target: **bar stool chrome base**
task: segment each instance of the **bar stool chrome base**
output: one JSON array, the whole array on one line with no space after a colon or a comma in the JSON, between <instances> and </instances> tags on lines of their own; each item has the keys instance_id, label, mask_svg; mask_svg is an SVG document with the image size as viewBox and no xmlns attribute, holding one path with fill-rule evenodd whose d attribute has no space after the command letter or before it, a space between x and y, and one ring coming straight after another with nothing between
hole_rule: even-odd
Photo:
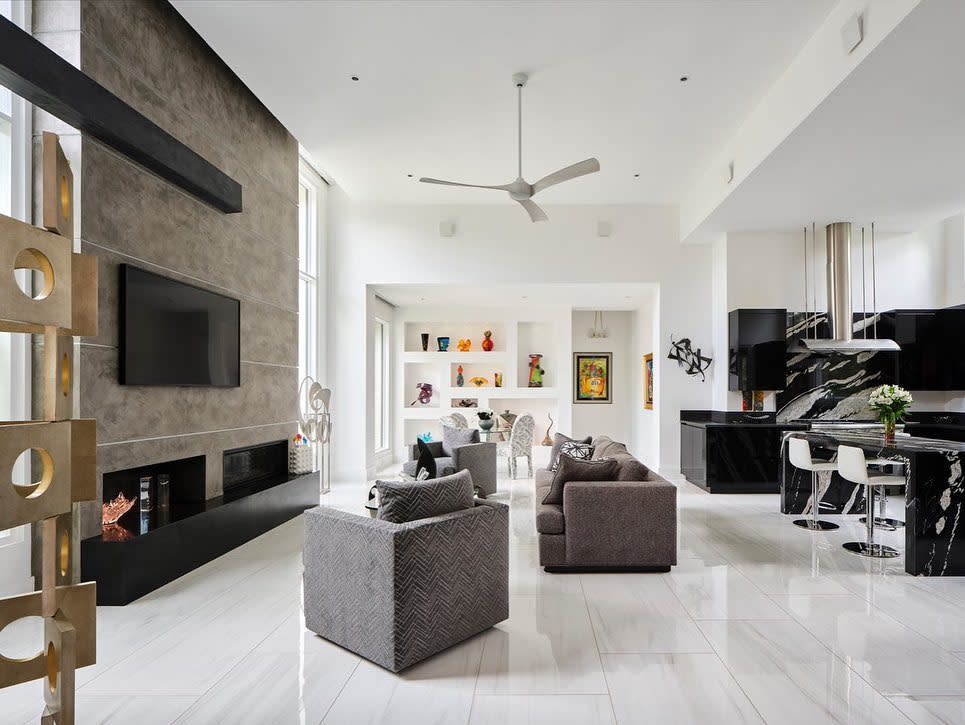
<instances>
[{"instance_id":1,"label":"bar stool chrome base","mask_svg":"<svg viewBox=\"0 0 965 725\"><path fill-rule=\"evenodd\" d=\"M793 521L793 525L813 531L825 531L834 530L840 528L839 525L829 521L812 519L799 519Z\"/></svg>"},{"instance_id":2,"label":"bar stool chrome base","mask_svg":"<svg viewBox=\"0 0 965 725\"><path fill-rule=\"evenodd\" d=\"M905 527L905 522L897 519L886 517L876 517L874 519L874 526L880 529L890 531ZM867 517L863 516L858 520L862 523L867 523Z\"/></svg>"},{"instance_id":3,"label":"bar stool chrome base","mask_svg":"<svg viewBox=\"0 0 965 725\"><path fill-rule=\"evenodd\" d=\"M869 544L865 542L848 542L843 544L843 548L855 554L871 558L893 558L899 556L899 551L892 547L876 543Z\"/></svg>"}]
</instances>

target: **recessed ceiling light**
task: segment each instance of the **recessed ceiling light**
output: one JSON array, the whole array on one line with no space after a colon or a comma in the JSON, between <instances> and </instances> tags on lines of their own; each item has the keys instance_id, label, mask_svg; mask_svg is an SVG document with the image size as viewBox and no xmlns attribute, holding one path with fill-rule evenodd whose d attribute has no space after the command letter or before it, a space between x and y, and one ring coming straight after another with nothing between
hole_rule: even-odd
<instances>
[{"instance_id":1,"label":"recessed ceiling light","mask_svg":"<svg viewBox=\"0 0 965 725\"><path fill-rule=\"evenodd\" d=\"M634 176L634 178L639 178L640 176L640 174L639 173L635 173Z\"/></svg>"},{"instance_id":2,"label":"recessed ceiling light","mask_svg":"<svg viewBox=\"0 0 965 725\"><path fill-rule=\"evenodd\" d=\"M681 76L679 80L681 81L679 82L686 82L690 79L689 78L688 76Z\"/></svg>"},{"instance_id":3,"label":"recessed ceiling light","mask_svg":"<svg viewBox=\"0 0 965 725\"><path fill-rule=\"evenodd\" d=\"M413 176L414 175L410 173L408 174L407 175L408 178L412 178Z\"/></svg>"},{"instance_id":4,"label":"recessed ceiling light","mask_svg":"<svg viewBox=\"0 0 965 725\"><path fill-rule=\"evenodd\" d=\"M351 76L351 80L357 82L359 81L359 77L357 76Z\"/></svg>"}]
</instances>

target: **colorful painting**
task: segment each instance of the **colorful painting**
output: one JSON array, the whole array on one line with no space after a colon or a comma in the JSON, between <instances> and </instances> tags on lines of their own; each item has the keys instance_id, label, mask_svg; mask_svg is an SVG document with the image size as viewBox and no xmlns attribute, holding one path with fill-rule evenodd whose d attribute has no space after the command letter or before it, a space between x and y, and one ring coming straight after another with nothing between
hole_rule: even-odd
<instances>
[{"instance_id":1,"label":"colorful painting","mask_svg":"<svg viewBox=\"0 0 965 725\"><path fill-rule=\"evenodd\" d=\"M654 391L654 386L653 377L654 369L653 354L651 353L644 356L643 363L644 378L643 380L644 402L644 408L649 410L653 409Z\"/></svg>"},{"instance_id":2,"label":"colorful painting","mask_svg":"<svg viewBox=\"0 0 965 725\"><path fill-rule=\"evenodd\" d=\"M599 353L574 353L574 403L611 403L612 353L606 352Z\"/></svg>"}]
</instances>

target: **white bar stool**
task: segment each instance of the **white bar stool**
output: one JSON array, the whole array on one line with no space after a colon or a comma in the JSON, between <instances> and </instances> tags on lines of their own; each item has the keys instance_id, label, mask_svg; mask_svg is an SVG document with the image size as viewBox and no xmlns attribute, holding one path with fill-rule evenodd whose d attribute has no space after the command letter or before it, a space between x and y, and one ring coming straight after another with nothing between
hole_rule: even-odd
<instances>
[{"instance_id":1,"label":"white bar stool","mask_svg":"<svg viewBox=\"0 0 965 725\"><path fill-rule=\"evenodd\" d=\"M892 558L898 556L900 552L895 548L874 542L874 498L877 487L890 485L904 486L906 482L904 475L884 474L869 476L868 463L863 450L857 447L841 445L838 449L837 461L839 474L848 481L865 486L868 515L865 519L867 534L867 542L848 542L842 545L847 550L863 556L875 558Z\"/></svg>"},{"instance_id":2,"label":"white bar stool","mask_svg":"<svg viewBox=\"0 0 965 725\"><path fill-rule=\"evenodd\" d=\"M824 531L838 529L839 525L832 522L818 519L817 515L820 503L818 493L818 472L833 471L837 469L837 464L833 462L821 461L813 459L809 442L805 439L790 437L788 441L790 462L799 469L810 471L812 484L811 513L810 518L794 520L794 525L813 531Z\"/></svg>"},{"instance_id":3,"label":"white bar stool","mask_svg":"<svg viewBox=\"0 0 965 725\"><path fill-rule=\"evenodd\" d=\"M899 528L905 527L905 522L899 519L892 518L887 516L887 491L885 485L879 485L878 490L878 501L879 515L874 516L874 524L876 528L889 531L893 531ZM867 461L867 465L871 468L892 467L901 467L903 474L904 468L904 464L900 462L887 459L875 459ZM862 523L866 523L868 517L864 516L858 520ZM876 477L872 474L872 478Z\"/></svg>"}]
</instances>

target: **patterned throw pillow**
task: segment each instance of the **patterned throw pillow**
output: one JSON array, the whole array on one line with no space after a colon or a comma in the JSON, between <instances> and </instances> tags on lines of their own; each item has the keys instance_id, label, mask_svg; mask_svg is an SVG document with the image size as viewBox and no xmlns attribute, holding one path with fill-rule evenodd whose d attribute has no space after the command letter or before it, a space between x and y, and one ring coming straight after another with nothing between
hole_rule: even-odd
<instances>
[{"instance_id":1,"label":"patterned throw pillow","mask_svg":"<svg viewBox=\"0 0 965 725\"><path fill-rule=\"evenodd\" d=\"M443 434L442 447L444 455L448 457L454 456L454 449L462 446L481 442L479 430L475 429L452 427L454 426L443 425Z\"/></svg>"},{"instance_id":2,"label":"patterned throw pillow","mask_svg":"<svg viewBox=\"0 0 965 725\"><path fill-rule=\"evenodd\" d=\"M561 448L563 444L575 440L561 433L554 433L553 442L550 455L549 470L555 471L557 466ZM592 444L592 436L587 437L579 441L583 443Z\"/></svg>"},{"instance_id":3,"label":"patterned throw pillow","mask_svg":"<svg viewBox=\"0 0 965 725\"><path fill-rule=\"evenodd\" d=\"M619 470L619 462L613 459L585 460L574 458L561 454L558 468L549 490L542 501L543 504L550 504L563 505L563 490L567 483L577 481L615 481Z\"/></svg>"},{"instance_id":4,"label":"patterned throw pillow","mask_svg":"<svg viewBox=\"0 0 965 725\"><path fill-rule=\"evenodd\" d=\"M562 443L555 467L551 470L558 470L560 460L564 457L568 457L580 460L589 460L593 457L594 449L590 444L580 441L568 441Z\"/></svg>"},{"instance_id":5,"label":"patterned throw pillow","mask_svg":"<svg viewBox=\"0 0 965 725\"><path fill-rule=\"evenodd\" d=\"M464 470L451 475L427 481L407 482L376 481L376 485L379 495L378 519L395 523L403 523L441 515L474 507L472 477L468 471Z\"/></svg>"}]
</instances>

